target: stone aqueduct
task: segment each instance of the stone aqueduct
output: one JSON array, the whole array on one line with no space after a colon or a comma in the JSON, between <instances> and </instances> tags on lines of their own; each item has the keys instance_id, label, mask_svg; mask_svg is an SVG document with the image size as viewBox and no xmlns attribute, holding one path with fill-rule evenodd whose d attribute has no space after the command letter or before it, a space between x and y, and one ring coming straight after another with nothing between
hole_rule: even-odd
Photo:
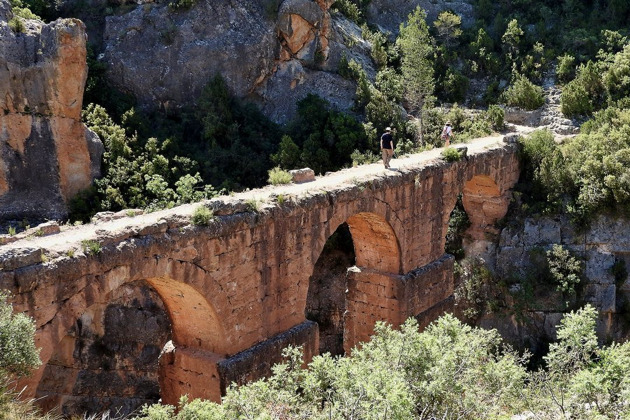
<instances>
[{"instance_id":1,"label":"stone aqueduct","mask_svg":"<svg viewBox=\"0 0 630 420\"><path fill-rule=\"evenodd\" d=\"M102 244L101 253L68 255L58 249L66 245L52 236L34 239L36 243L22 241L0 247L0 288L10 290L14 296L14 309L34 317L37 326L36 343L41 349L42 366L25 383L30 394L39 396L49 407L63 402L76 379L76 369L72 369L75 344L69 332L92 305L106 302L122 285L140 280L149 284L162 300L172 324L172 349L161 356L158 369L161 400L175 404L181 394L219 400L226 386L233 381L243 382L268 373L270 364L280 359L280 349L289 344L303 345L307 359L318 352L318 324L305 317L310 277L328 239L339 226L347 223L354 245L355 267L348 271L343 321L343 346L346 351L369 336L377 319L397 325L412 315L425 325L451 307L453 298L453 257L444 253L445 237L450 214L460 193L472 224L468 234L480 240L507 211L510 190L520 176L515 144L497 144L452 164L439 160L338 185L325 191L317 190L289 198L276 196L256 211L237 197L226 197L205 203L215 209L215 217L208 226L193 226L189 220L195 205L123 220L129 225L120 230L121 220L101 223L96 234ZM56 372L57 391L52 395L37 387L52 358L70 367ZM94 229L87 225L74 232L75 243L81 235L94 235Z\"/></svg>"}]
</instances>

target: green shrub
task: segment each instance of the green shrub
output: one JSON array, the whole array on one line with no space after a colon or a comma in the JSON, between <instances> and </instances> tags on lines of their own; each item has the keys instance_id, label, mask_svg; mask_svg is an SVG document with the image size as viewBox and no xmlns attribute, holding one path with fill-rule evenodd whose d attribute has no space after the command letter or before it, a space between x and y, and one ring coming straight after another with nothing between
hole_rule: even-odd
<instances>
[{"instance_id":1,"label":"green shrub","mask_svg":"<svg viewBox=\"0 0 630 420\"><path fill-rule=\"evenodd\" d=\"M573 80L563 87L561 99L561 110L564 115L569 117L581 115L590 115L594 110L594 104L584 86L579 80Z\"/></svg>"},{"instance_id":2,"label":"green shrub","mask_svg":"<svg viewBox=\"0 0 630 420\"><path fill-rule=\"evenodd\" d=\"M83 252L88 255L95 255L99 254L102 250L101 245L100 243L94 240L84 240L81 242L82 246Z\"/></svg>"},{"instance_id":3,"label":"green shrub","mask_svg":"<svg viewBox=\"0 0 630 420\"><path fill-rule=\"evenodd\" d=\"M337 0L333 2L332 8L337 11L341 13L349 19L354 22L358 24L362 21L362 13L358 6L350 0Z\"/></svg>"},{"instance_id":4,"label":"green shrub","mask_svg":"<svg viewBox=\"0 0 630 420\"><path fill-rule=\"evenodd\" d=\"M289 169L295 169L299 165L300 159L300 149L292 139L289 135L283 135L277 153L271 156L272 161L278 165L282 168Z\"/></svg>"},{"instance_id":5,"label":"green shrub","mask_svg":"<svg viewBox=\"0 0 630 420\"><path fill-rule=\"evenodd\" d=\"M507 105L518 107L528 110L534 110L540 107L544 104L544 93L542 88L533 84L529 79L522 75L517 75L510 86L504 93L504 97Z\"/></svg>"},{"instance_id":6,"label":"green shrub","mask_svg":"<svg viewBox=\"0 0 630 420\"><path fill-rule=\"evenodd\" d=\"M502 131L505 127L505 121L504 123L505 114L504 110L500 107L496 105L490 105L485 115L492 128L497 131Z\"/></svg>"},{"instance_id":7,"label":"green shrub","mask_svg":"<svg viewBox=\"0 0 630 420\"><path fill-rule=\"evenodd\" d=\"M548 130L536 130L529 137L521 138L523 170L522 177L526 180L523 184L524 190L533 200L543 202L546 207L555 206L562 195L571 191L571 182L566 171L564 155L555 141L553 133Z\"/></svg>"},{"instance_id":8,"label":"green shrub","mask_svg":"<svg viewBox=\"0 0 630 420\"><path fill-rule=\"evenodd\" d=\"M355 149L351 155L353 166L357 166L359 165L375 163L381 158L369 150L364 153L362 153L358 150Z\"/></svg>"},{"instance_id":9,"label":"green shrub","mask_svg":"<svg viewBox=\"0 0 630 420\"><path fill-rule=\"evenodd\" d=\"M567 83L575 77L576 71L575 62L575 58L571 55L566 53L558 58L558 62L556 68L556 73L558 81L563 84Z\"/></svg>"},{"instance_id":10,"label":"green shrub","mask_svg":"<svg viewBox=\"0 0 630 420\"><path fill-rule=\"evenodd\" d=\"M19 17L14 16L14 17L9 20L8 24L11 29L14 33L21 33L25 32L25 26L23 20Z\"/></svg>"},{"instance_id":11,"label":"green shrub","mask_svg":"<svg viewBox=\"0 0 630 420\"><path fill-rule=\"evenodd\" d=\"M191 221L193 225L202 226L207 226L213 218L213 214L212 210L203 205L199 205L194 211L192 216Z\"/></svg>"},{"instance_id":12,"label":"green shrub","mask_svg":"<svg viewBox=\"0 0 630 420\"><path fill-rule=\"evenodd\" d=\"M8 374L9 376L24 376L29 374L31 370L38 367L41 363L39 359L39 351L36 347L34 342L35 324L33 320L27 316L21 313L13 314L12 306L8 301L9 295L4 291L0 291L0 391Z\"/></svg>"},{"instance_id":13,"label":"green shrub","mask_svg":"<svg viewBox=\"0 0 630 420\"><path fill-rule=\"evenodd\" d=\"M615 54L613 63L612 61L607 70L603 75L603 82L610 97L613 101L620 100L624 98L630 97L630 44L627 44L621 52Z\"/></svg>"},{"instance_id":14,"label":"green shrub","mask_svg":"<svg viewBox=\"0 0 630 420\"><path fill-rule=\"evenodd\" d=\"M604 100L605 89L600 72L601 72L598 64L589 61L586 65L581 65L578 69L576 78L563 87L561 99L561 110L566 116L589 115L600 108Z\"/></svg>"},{"instance_id":15,"label":"green shrub","mask_svg":"<svg viewBox=\"0 0 630 420\"><path fill-rule=\"evenodd\" d=\"M462 74L449 68L443 81L443 88L446 100L449 102L464 102L469 84L469 79Z\"/></svg>"},{"instance_id":16,"label":"green shrub","mask_svg":"<svg viewBox=\"0 0 630 420\"><path fill-rule=\"evenodd\" d=\"M261 207L261 203L259 200L255 199L247 199L245 204L246 204L247 211L254 212L252 213L257 213L260 211Z\"/></svg>"},{"instance_id":17,"label":"green shrub","mask_svg":"<svg viewBox=\"0 0 630 420\"><path fill-rule=\"evenodd\" d=\"M447 161L448 162L455 162L460 160L461 156L459 152L456 148L450 147L448 147L443 150L441 154L443 159Z\"/></svg>"},{"instance_id":18,"label":"green shrub","mask_svg":"<svg viewBox=\"0 0 630 420\"><path fill-rule=\"evenodd\" d=\"M279 166L268 171L269 176L268 177L268 182L273 185L277 185L290 184L293 179L291 174L288 171L282 170Z\"/></svg>"},{"instance_id":19,"label":"green shrub","mask_svg":"<svg viewBox=\"0 0 630 420\"><path fill-rule=\"evenodd\" d=\"M580 282L583 270L583 266L580 260L571 255L571 253L561 245L554 244L551 249L546 252L548 264L552 280L556 285L556 290L562 293L572 295L576 294L576 288Z\"/></svg>"}]
</instances>

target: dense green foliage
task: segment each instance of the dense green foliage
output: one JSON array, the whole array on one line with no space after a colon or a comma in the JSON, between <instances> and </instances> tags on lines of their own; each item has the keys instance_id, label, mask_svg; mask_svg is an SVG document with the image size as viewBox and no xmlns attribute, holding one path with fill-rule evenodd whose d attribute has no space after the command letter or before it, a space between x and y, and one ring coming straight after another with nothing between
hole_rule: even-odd
<instances>
[{"instance_id":1,"label":"dense green foliage","mask_svg":"<svg viewBox=\"0 0 630 420\"><path fill-rule=\"evenodd\" d=\"M434 89L433 65L431 59L433 50L426 19L426 13L418 6L414 12L410 14L407 22L401 24L397 44L401 52L402 58L401 70L404 83L404 96L411 112L418 115L420 124L419 131L419 143L424 144L424 131L423 116L425 107L431 107ZM441 27L445 38L456 37L453 33L456 30L452 28L453 22L445 22L445 17Z\"/></svg>"},{"instance_id":2,"label":"dense green foliage","mask_svg":"<svg viewBox=\"0 0 630 420\"><path fill-rule=\"evenodd\" d=\"M272 155L272 160L284 169L294 169L300 167L308 167L319 173L336 170L351 164L351 155L354 150L366 151L371 149L376 150L377 142L370 142L361 123L351 116L332 109L327 101L314 95L309 95L298 103L298 116L287 128L288 134L283 137L278 148L278 152Z\"/></svg>"},{"instance_id":3,"label":"dense green foliage","mask_svg":"<svg viewBox=\"0 0 630 420\"><path fill-rule=\"evenodd\" d=\"M520 188L526 195L526 203L543 203L547 209L554 210L562 209L573 216L576 221L585 222L599 211L614 209L624 212L630 211L630 110L612 107L605 110L597 112L592 119L583 125L580 135L561 145L557 144L549 132L537 131L524 141L524 171Z\"/></svg>"},{"instance_id":4,"label":"dense green foliage","mask_svg":"<svg viewBox=\"0 0 630 420\"><path fill-rule=\"evenodd\" d=\"M528 372L525 368L526 359L505 347L496 331L472 328L447 315L437 320L420 334L416 320L410 319L398 331L379 323L371 341L353 350L352 355L344 358L334 358L329 355L316 356L307 368L303 370L300 350L290 348L285 351L286 362L275 366L271 378L240 387L231 386L221 405L205 401L183 399L177 414L174 407L157 405L144 407L140 420L238 419L243 418L376 419L388 418L403 419L497 419L534 411L541 418L620 418L629 415L630 382L626 374L630 366L630 343L598 348L595 333L596 310L588 306L566 315L557 328L558 341L550 346L544 369Z\"/></svg>"},{"instance_id":5,"label":"dense green foliage","mask_svg":"<svg viewBox=\"0 0 630 420\"><path fill-rule=\"evenodd\" d=\"M505 92L505 100L508 105L523 108L527 110L533 110L541 107L544 103L543 91L541 87L535 85L524 76L522 75L516 75L513 82Z\"/></svg>"},{"instance_id":6,"label":"dense green foliage","mask_svg":"<svg viewBox=\"0 0 630 420\"><path fill-rule=\"evenodd\" d=\"M5 291L0 291L0 388L3 384L8 375L12 375L19 376L28 375L32 369L40 366L39 355L39 351L35 346L34 340L35 326L34 321L24 314L13 314L12 310L12 306L8 301L8 297Z\"/></svg>"},{"instance_id":7,"label":"dense green foliage","mask_svg":"<svg viewBox=\"0 0 630 420\"><path fill-rule=\"evenodd\" d=\"M103 176L95 182L93 189L77 196L73 202L73 209L76 218L88 218L95 209L110 210L118 210L126 208L141 208L158 209L195 201L212 196L217 193L209 186L195 188L202 180L198 172L190 176L190 170L194 168L194 162L176 155L169 159L167 154L170 141L151 138L141 142L136 132L129 136L125 129L113 121L102 107L90 103L83 113L83 117L88 127L97 133L102 140L105 147ZM131 121L134 117L133 109L123 115L123 121Z\"/></svg>"}]
</instances>

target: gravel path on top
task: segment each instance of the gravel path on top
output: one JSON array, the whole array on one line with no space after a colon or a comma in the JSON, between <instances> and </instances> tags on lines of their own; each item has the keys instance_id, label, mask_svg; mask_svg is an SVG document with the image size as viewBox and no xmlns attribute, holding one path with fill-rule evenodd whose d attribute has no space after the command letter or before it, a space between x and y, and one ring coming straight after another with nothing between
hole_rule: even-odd
<instances>
[{"instance_id":1,"label":"gravel path on top","mask_svg":"<svg viewBox=\"0 0 630 420\"><path fill-rule=\"evenodd\" d=\"M82 241L95 239L105 236L115 236L116 232L140 230L144 227L154 225L164 219L171 219L176 218L189 219L200 203L193 203L165 210L134 216L125 216L117 219L97 222L78 226L61 225L61 232L47 236L37 236L33 235L5 245L0 246L0 263L3 255L12 254L21 249L42 249L47 252L61 253L73 248L80 250ZM298 196L316 191L331 190L337 186L377 177L392 176L397 176L401 170L419 167L439 159L443 148L438 148L428 151L393 159L389 170L383 167L382 162L345 169L318 177L314 181L298 184L271 186L220 197L227 201L236 200L256 200L264 202L275 195L289 195ZM453 145L467 147L469 155L489 149L502 146L503 135L496 135L473 140L468 143ZM517 128L518 133L522 131Z\"/></svg>"}]
</instances>

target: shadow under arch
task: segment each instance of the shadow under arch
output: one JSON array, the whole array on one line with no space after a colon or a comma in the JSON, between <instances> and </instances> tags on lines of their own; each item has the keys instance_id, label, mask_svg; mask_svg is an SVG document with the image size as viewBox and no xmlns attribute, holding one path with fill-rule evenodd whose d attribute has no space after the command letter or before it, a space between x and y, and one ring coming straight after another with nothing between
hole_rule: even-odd
<instances>
[{"instance_id":1,"label":"shadow under arch","mask_svg":"<svg viewBox=\"0 0 630 420\"><path fill-rule=\"evenodd\" d=\"M374 280L382 276L398 276L402 270L400 245L392 227L383 217L374 213L362 212L353 215L339 225L333 234L328 238L319 255L309 280L305 311L305 317L309 320L317 322L319 329L319 353L329 352L334 355L344 354L349 346L346 320L356 314L348 314L348 310L357 307L347 299L354 299L356 294L349 286L350 272L355 281L360 272L371 273L363 279L376 288ZM393 321L384 317L384 321Z\"/></svg>"},{"instance_id":2,"label":"shadow under arch","mask_svg":"<svg viewBox=\"0 0 630 420\"><path fill-rule=\"evenodd\" d=\"M73 326L59 342L53 355L47 362L35 395L41 399L40 405L47 409L60 407L65 415L82 415L85 411L94 410L103 411L107 409L124 414L147 402L133 393L139 387L152 387L152 392L145 393L148 398L176 405L181 395L187 394L193 398L204 398L220 402L221 393L217 362L225 358L226 352L225 332L212 305L193 286L165 277L153 277L123 283L84 310ZM112 330L111 322L106 321L106 314L122 310L118 307L111 309L110 304L124 294L131 294L131 289L144 287L150 289L167 319L168 335L162 331L158 335L161 342L146 346L139 352L133 352L137 337L129 338L132 349L125 349L125 334L142 334L140 320L125 319L126 313L118 316L118 327L124 331ZM129 373L138 366L151 369L159 384L159 388ZM101 387L97 397L89 396L85 389L86 385ZM81 360L87 354L99 355L104 356L101 360ZM118 342L107 345L107 334L118 336ZM130 361L121 354L126 351L132 353ZM136 302L136 307L148 303L151 299ZM81 336L81 330L92 336L85 340ZM159 313L148 320L154 323ZM80 348L87 343L89 349ZM146 325L148 330L155 325Z\"/></svg>"}]
</instances>

